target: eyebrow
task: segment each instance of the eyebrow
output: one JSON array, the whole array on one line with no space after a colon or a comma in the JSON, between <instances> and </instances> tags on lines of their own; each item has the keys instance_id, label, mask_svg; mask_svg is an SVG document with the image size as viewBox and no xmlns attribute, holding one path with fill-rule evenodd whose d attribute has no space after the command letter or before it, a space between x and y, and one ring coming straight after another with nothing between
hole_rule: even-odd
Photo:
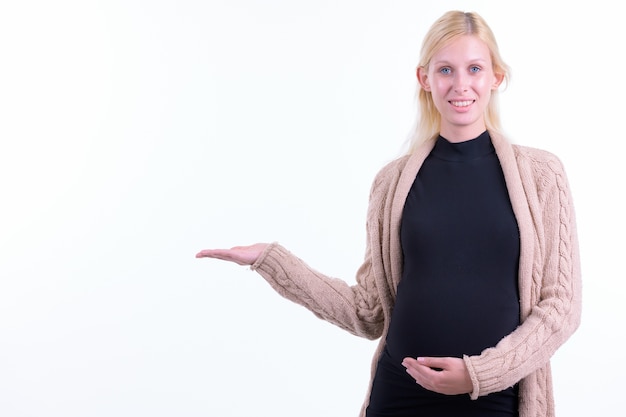
<instances>
[{"instance_id":1,"label":"eyebrow","mask_svg":"<svg viewBox=\"0 0 626 417\"><path fill-rule=\"evenodd\" d=\"M486 64L488 61L482 58L475 58L477 59L472 59L468 60L469 64L477 63ZM437 66L442 65L446 65L451 66L450 62L446 60L441 60L439 61L433 61L432 64Z\"/></svg>"}]
</instances>

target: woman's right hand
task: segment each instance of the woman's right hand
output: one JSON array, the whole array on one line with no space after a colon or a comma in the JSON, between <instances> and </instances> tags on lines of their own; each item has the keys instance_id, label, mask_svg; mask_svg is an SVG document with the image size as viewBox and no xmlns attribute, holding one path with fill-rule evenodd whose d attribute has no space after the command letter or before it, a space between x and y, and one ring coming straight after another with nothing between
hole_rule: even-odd
<instances>
[{"instance_id":1,"label":"woman's right hand","mask_svg":"<svg viewBox=\"0 0 626 417\"><path fill-rule=\"evenodd\" d=\"M266 243L257 243L249 246L238 246L227 249L206 249L202 250L196 254L196 258L213 258L233 262L239 265L250 265L254 264L263 251L270 245Z\"/></svg>"}]
</instances>

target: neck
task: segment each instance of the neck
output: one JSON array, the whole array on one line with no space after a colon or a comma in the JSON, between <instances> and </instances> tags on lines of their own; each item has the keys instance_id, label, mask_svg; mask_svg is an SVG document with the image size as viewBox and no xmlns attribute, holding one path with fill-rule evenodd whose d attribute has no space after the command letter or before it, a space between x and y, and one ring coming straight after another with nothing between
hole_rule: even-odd
<instances>
[{"instance_id":1,"label":"neck","mask_svg":"<svg viewBox=\"0 0 626 417\"><path fill-rule=\"evenodd\" d=\"M460 127L454 126L441 126L440 135L447 139L450 143L457 143L467 141L475 138L482 134L486 130L486 126L483 124L473 126L464 126Z\"/></svg>"}]
</instances>

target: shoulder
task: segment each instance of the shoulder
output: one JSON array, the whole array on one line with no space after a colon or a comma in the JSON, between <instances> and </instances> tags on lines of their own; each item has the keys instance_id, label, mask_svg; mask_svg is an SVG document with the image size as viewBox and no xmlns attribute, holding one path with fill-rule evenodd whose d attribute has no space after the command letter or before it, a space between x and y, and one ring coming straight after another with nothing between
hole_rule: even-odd
<instances>
[{"instance_id":1,"label":"shoulder","mask_svg":"<svg viewBox=\"0 0 626 417\"><path fill-rule=\"evenodd\" d=\"M561 161L558 156L548 150L514 144L512 145L515 155L517 161L529 164L538 165L552 165L554 164L562 166Z\"/></svg>"},{"instance_id":2,"label":"shoulder","mask_svg":"<svg viewBox=\"0 0 626 417\"><path fill-rule=\"evenodd\" d=\"M521 179L527 191L533 190L542 201L547 201L556 192L569 190L568 181L564 165L558 156L547 150L513 144L513 148Z\"/></svg>"},{"instance_id":3,"label":"shoulder","mask_svg":"<svg viewBox=\"0 0 626 417\"><path fill-rule=\"evenodd\" d=\"M512 145L517 163L520 168L533 171L537 175L565 175L564 165L558 156L551 152L546 150L527 146L517 145Z\"/></svg>"}]
</instances>

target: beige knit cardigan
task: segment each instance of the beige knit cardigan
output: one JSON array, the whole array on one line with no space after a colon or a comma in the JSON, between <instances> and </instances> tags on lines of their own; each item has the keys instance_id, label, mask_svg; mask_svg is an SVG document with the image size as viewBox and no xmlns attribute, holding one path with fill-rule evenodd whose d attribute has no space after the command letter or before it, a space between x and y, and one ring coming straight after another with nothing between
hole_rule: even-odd
<instances>
[{"instance_id":1,"label":"beige knit cardigan","mask_svg":"<svg viewBox=\"0 0 626 417\"><path fill-rule=\"evenodd\" d=\"M549 359L578 327L581 313L581 278L574 209L567 178L562 165L557 157L546 151L511 144L502 136L491 133L492 141L501 164L520 234L519 282L521 325L496 345L483 351L480 355L463 357L473 383L472 399L502 390L520 381L519 400L520 417L554 417L553 392ZM424 144L411 154L388 163L377 175L372 185L367 216L367 240L365 258L356 275L357 285L349 285L343 280L326 276L318 272L277 243L271 243L251 268L261 274L279 294L307 308L320 318L328 321L356 335L371 339L381 338L372 361L372 377L385 341L402 271L402 256L399 230L405 200L418 171L434 145L433 141ZM368 392L359 416L364 416L369 396Z\"/></svg>"}]
</instances>

